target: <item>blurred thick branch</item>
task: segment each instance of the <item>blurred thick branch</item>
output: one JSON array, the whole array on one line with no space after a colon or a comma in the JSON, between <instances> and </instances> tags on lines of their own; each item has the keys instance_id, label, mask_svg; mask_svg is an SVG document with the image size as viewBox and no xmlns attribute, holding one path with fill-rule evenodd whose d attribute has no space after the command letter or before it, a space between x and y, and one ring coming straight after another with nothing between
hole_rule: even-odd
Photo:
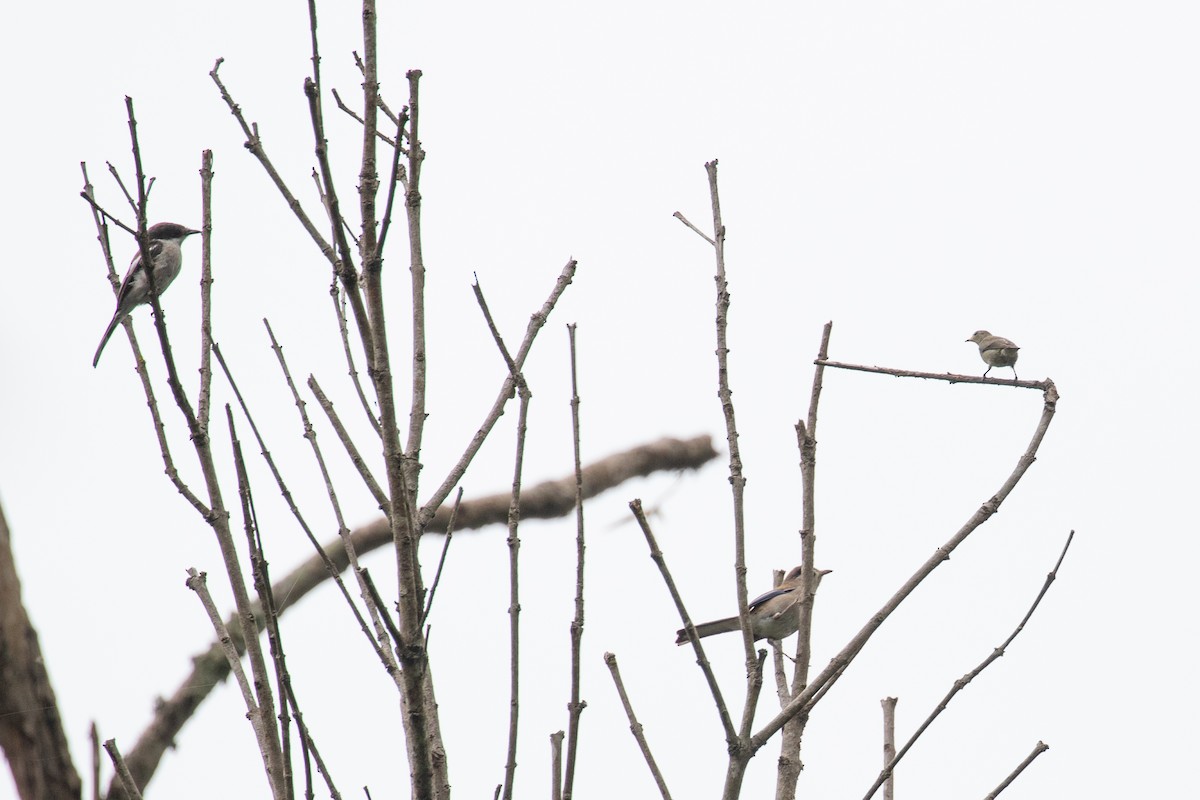
<instances>
[{"instance_id":1,"label":"blurred thick branch","mask_svg":"<svg viewBox=\"0 0 1200 800\"><path fill-rule=\"evenodd\" d=\"M218 644L193 658L194 668L171 697L158 702L155 715L135 745L125 756L137 784L144 787L156 770L163 755L206 696L229 675L229 666ZM583 498L593 497L631 479L663 471L698 469L717 456L709 436L699 436L684 440L666 438L597 460L583 469ZM521 489L521 515L524 519L561 517L568 514L575 508L575 474ZM315 555L277 582L272 589L281 613L331 577L320 557ZM507 522L511 495L507 492L461 502L455 523L455 533ZM358 555L391 543L391 529L383 517L350 533ZM425 527L426 534L443 534L449 522L451 507L440 507ZM347 554L340 540L332 540L323 547L338 571L347 568ZM244 645L235 634L234 640L240 651Z\"/></svg>"}]
</instances>

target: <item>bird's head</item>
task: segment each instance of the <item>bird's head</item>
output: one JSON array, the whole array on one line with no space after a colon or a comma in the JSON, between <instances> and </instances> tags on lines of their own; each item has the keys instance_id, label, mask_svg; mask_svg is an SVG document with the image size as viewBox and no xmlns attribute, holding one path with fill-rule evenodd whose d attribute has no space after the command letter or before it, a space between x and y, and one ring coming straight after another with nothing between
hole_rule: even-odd
<instances>
[{"instance_id":1,"label":"bird's head","mask_svg":"<svg viewBox=\"0 0 1200 800\"><path fill-rule=\"evenodd\" d=\"M154 240L173 240L180 241L193 234L200 232L172 222L161 222L155 224L148 229L147 234L149 239Z\"/></svg>"}]
</instances>

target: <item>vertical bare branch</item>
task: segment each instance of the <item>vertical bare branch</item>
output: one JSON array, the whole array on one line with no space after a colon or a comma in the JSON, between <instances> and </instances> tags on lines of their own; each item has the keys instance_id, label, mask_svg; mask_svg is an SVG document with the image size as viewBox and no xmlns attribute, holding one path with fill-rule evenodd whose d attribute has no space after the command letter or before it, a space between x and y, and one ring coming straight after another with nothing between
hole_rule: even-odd
<instances>
[{"instance_id":1,"label":"vertical bare branch","mask_svg":"<svg viewBox=\"0 0 1200 800\"><path fill-rule=\"evenodd\" d=\"M611 673L614 683L630 724L630 729L649 768L661 795L664 800L671 800L671 796L660 771L650 749L641 724L637 719L625 689L619 670L615 654L608 652L604 654L604 659Z\"/></svg>"},{"instance_id":2,"label":"vertical bare branch","mask_svg":"<svg viewBox=\"0 0 1200 800\"><path fill-rule=\"evenodd\" d=\"M562 745L565 733L560 730L550 735L552 755L552 762L551 766L552 772L551 794L552 800L562 800Z\"/></svg>"},{"instance_id":3,"label":"vertical bare branch","mask_svg":"<svg viewBox=\"0 0 1200 800\"><path fill-rule=\"evenodd\" d=\"M816 529L815 525L816 429L824 368L819 362L814 371L807 420L797 420L796 429L802 484L802 525L801 532L802 564L798 630L794 671L790 695L794 696L803 690L807 684L811 659L811 642L813 611L817 581L815 562ZM784 726L778 765L776 795L777 800L793 800L802 766L800 752L807 715L797 716ZM824 327L818 354L818 362L827 356L833 322L827 322Z\"/></svg>"},{"instance_id":4,"label":"vertical bare branch","mask_svg":"<svg viewBox=\"0 0 1200 800\"><path fill-rule=\"evenodd\" d=\"M204 150L202 155L201 176L202 211L201 233L202 238L201 277L200 284L201 308L200 384L198 406L198 424L201 429L209 430L211 376L211 346L212 340L211 317L211 287L213 281L211 271L211 244L212 226L211 211L213 167L213 156L211 150Z\"/></svg>"},{"instance_id":5,"label":"vertical bare branch","mask_svg":"<svg viewBox=\"0 0 1200 800\"><path fill-rule=\"evenodd\" d=\"M797 641L796 666L791 693L798 693L806 686L811 658L811 637L814 585L816 529L815 520L816 434L819 402L823 384L824 367L818 364L814 372L807 423L803 420L797 421L796 430L801 459L802 493L802 510L803 518L801 534L802 556L802 580L800 618ZM821 361L827 357L832 327L832 321L824 325L818 357Z\"/></svg>"},{"instance_id":6,"label":"vertical bare branch","mask_svg":"<svg viewBox=\"0 0 1200 800\"><path fill-rule=\"evenodd\" d=\"M519 693L519 617L520 613L518 556L520 545L518 533L520 514L520 496L529 400L532 396L523 377L518 374L519 409L515 463L508 523L508 531L510 594L510 605L508 611L510 618L510 713L507 754L503 796L504 800L512 800L515 775L518 732Z\"/></svg>"},{"instance_id":7,"label":"vertical bare branch","mask_svg":"<svg viewBox=\"0 0 1200 800\"><path fill-rule=\"evenodd\" d=\"M98 728L94 720L89 727L89 736L91 748L91 767L92 789L92 800L102 800L100 784L100 751L101 747Z\"/></svg>"},{"instance_id":8,"label":"vertical bare branch","mask_svg":"<svg viewBox=\"0 0 1200 800\"><path fill-rule=\"evenodd\" d=\"M717 175L718 161L714 160L705 164L709 184L713 224L713 242L716 265L715 279L717 294L716 326L718 373L718 394L726 424L730 467L730 480L733 496L735 551L735 572L739 617L741 621L748 679L754 672L755 656L752 630L748 622L748 598L745 580L746 575L744 509L744 490L745 486L736 421L729 378L727 334L730 299L724 256L725 230L721 214ZM754 712L748 705L744 710L739 736L748 736Z\"/></svg>"},{"instance_id":9,"label":"vertical bare branch","mask_svg":"<svg viewBox=\"0 0 1200 800\"><path fill-rule=\"evenodd\" d=\"M420 109L419 98L419 81L422 76L421 70L410 70L406 75L409 85L409 117L408 180L405 204L408 218L413 307L412 400L406 456L409 470L414 473L409 482L414 491L413 503L415 508L415 475L422 439L425 416L426 354L425 342L424 301L425 271L422 246L420 177L425 156L419 130Z\"/></svg>"},{"instance_id":10,"label":"vertical bare branch","mask_svg":"<svg viewBox=\"0 0 1200 800\"><path fill-rule=\"evenodd\" d=\"M883 712L883 758L885 766L891 764L896 755L895 738L895 710L898 699L894 697L888 697L881 700ZM889 771L883 789L884 800L894 800L894 772Z\"/></svg>"},{"instance_id":11,"label":"vertical bare branch","mask_svg":"<svg viewBox=\"0 0 1200 800\"><path fill-rule=\"evenodd\" d=\"M575 475L576 543L577 564L576 575L575 615L570 627L571 655L571 694L568 706L568 738L563 796L564 800L572 798L578 742L580 717L587 704L581 700L581 645L584 623L584 581L585 545L580 424L576 350L576 324L568 324L571 387L572 391L570 403L572 416L573 453ZM615 658L609 669L615 669Z\"/></svg>"}]
</instances>

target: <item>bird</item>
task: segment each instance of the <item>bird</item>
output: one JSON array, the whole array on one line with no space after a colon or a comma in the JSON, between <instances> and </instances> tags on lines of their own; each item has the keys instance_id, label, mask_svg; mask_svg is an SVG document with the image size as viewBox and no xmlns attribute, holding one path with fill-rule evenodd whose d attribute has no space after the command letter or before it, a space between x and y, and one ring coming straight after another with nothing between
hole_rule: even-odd
<instances>
[{"instance_id":1,"label":"bird","mask_svg":"<svg viewBox=\"0 0 1200 800\"><path fill-rule=\"evenodd\" d=\"M803 567L797 566L791 570L777 587L749 602L749 618L754 639L783 639L797 631L800 619L799 612L801 575ZM701 638L722 633L740 630L739 617L733 617L695 625L697 636ZM822 577L833 570L814 570L811 591L815 591ZM689 641L686 630L681 628L677 633L676 645L683 645Z\"/></svg>"},{"instance_id":2,"label":"bird","mask_svg":"<svg viewBox=\"0 0 1200 800\"><path fill-rule=\"evenodd\" d=\"M985 378L992 367L1009 367L1013 369L1014 381L1018 379L1015 367L1018 357L1019 347L1012 341L1002 337L994 335L985 330L978 330L965 341L974 343L978 345L982 360L989 365L983 376Z\"/></svg>"},{"instance_id":3,"label":"bird","mask_svg":"<svg viewBox=\"0 0 1200 800\"><path fill-rule=\"evenodd\" d=\"M147 232L153 268L154 287L157 294L161 294L179 274L182 261L181 245L183 240L199 231L172 222L160 222L150 227ZM95 368L107 343L118 325L136 306L149 302L149 281L143 266L140 249L132 260L118 292L116 309L95 353L93 364Z\"/></svg>"}]
</instances>

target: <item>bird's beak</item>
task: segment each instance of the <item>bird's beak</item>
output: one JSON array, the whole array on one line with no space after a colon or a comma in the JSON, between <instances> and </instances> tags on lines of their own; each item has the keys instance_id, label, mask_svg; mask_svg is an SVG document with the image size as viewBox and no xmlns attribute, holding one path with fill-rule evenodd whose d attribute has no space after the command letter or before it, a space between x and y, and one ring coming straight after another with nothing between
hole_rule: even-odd
<instances>
[{"instance_id":1,"label":"bird's beak","mask_svg":"<svg viewBox=\"0 0 1200 800\"><path fill-rule=\"evenodd\" d=\"M201 231L192 229L188 229L188 231L187 235L191 235L201 233Z\"/></svg>"},{"instance_id":2,"label":"bird's beak","mask_svg":"<svg viewBox=\"0 0 1200 800\"><path fill-rule=\"evenodd\" d=\"M832 573L834 571L832 570L818 570L818 574L821 576L827 575Z\"/></svg>"}]
</instances>

